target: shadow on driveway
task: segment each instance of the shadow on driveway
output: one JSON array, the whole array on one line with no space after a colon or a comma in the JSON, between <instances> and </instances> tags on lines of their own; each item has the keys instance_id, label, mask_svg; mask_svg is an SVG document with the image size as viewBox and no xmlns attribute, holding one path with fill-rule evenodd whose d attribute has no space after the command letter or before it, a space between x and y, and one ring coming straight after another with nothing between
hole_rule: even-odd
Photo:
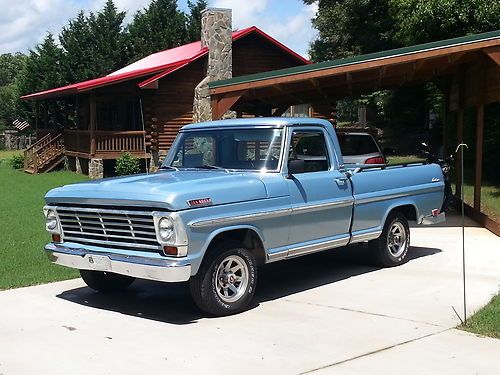
<instances>
[{"instance_id":1,"label":"shadow on driveway","mask_svg":"<svg viewBox=\"0 0 500 375\"><path fill-rule=\"evenodd\" d=\"M358 245L314 254L302 257L270 264L265 266L259 276L258 286L252 308L257 307L260 303L284 297L381 269L370 264L370 255L368 247L364 245ZM66 291L56 297L85 306L116 312L141 318L179 325L195 323L206 316L198 310L190 296L188 283L169 284L143 280L137 280L130 288L123 292L110 294L98 293L89 288L84 287ZM412 246L408 253L408 261L442 252L438 249Z\"/></svg>"}]
</instances>

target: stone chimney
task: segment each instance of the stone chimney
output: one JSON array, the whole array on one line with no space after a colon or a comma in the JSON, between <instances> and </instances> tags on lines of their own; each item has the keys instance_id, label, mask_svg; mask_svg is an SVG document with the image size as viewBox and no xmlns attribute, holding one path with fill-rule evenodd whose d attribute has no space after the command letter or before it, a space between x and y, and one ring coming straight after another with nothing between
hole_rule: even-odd
<instances>
[{"instance_id":1,"label":"stone chimney","mask_svg":"<svg viewBox=\"0 0 500 375\"><path fill-rule=\"evenodd\" d=\"M211 108L210 95L208 87L208 83L213 81L232 78L232 13L231 9L208 8L202 11L201 28L201 45L208 48L208 58L206 70L206 76L195 88L193 108L193 122L208 121L212 119ZM234 117L234 113L228 113L224 117Z\"/></svg>"}]
</instances>

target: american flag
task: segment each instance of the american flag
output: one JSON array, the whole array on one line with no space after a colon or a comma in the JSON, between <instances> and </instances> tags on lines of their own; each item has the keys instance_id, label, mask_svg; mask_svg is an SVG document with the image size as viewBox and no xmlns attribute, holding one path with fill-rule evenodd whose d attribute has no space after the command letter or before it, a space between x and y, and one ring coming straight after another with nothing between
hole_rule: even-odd
<instances>
[{"instance_id":1,"label":"american flag","mask_svg":"<svg viewBox=\"0 0 500 375\"><path fill-rule=\"evenodd\" d=\"M26 121L22 121L17 119L13 121L13 125L17 130L22 131L30 127L30 124Z\"/></svg>"}]
</instances>

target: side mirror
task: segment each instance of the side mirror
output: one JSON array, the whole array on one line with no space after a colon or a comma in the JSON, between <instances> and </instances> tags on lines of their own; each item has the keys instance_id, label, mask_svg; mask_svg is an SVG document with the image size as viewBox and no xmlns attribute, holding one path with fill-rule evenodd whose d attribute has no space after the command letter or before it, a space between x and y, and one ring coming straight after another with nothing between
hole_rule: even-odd
<instances>
[{"instance_id":1,"label":"side mirror","mask_svg":"<svg viewBox=\"0 0 500 375\"><path fill-rule=\"evenodd\" d=\"M384 148L383 150L383 154L387 156L388 155L395 155L396 153L396 149L394 148Z\"/></svg>"},{"instance_id":2,"label":"side mirror","mask_svg":"<svg viewBox=\"0 0 500 375\"><path fill-rule=\"evenodd\" d=\"M288 161L288 172L289 176L296 174L305 172L305 164L304 160L297 159L293 159Z\"/></svg>"}]
</instances>

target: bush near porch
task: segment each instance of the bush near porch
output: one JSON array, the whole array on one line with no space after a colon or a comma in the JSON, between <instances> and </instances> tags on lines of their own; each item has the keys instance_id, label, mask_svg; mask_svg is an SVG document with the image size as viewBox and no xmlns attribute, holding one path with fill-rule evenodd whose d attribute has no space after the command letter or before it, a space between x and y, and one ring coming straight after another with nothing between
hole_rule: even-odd
<instances>
[{"instance_id":1,"label":"bush near porch","mask_svg":"<svg viewBox=\"0 0 500 375\"><path fill-rule=\"evenodd\" d=\"M50 264L43 251L43 246L49 241L49 237L45 229L42 209L44 205L43 197L48 190L61 185L84 181L88 177L64 171L35 175L30 175L18 170L13 170L9 164L9 158L21 152L0 151L0 191L2 195L0 202L0 226L1 230L0 251L0 290L61 280L77 277L78 273L74 270Z\"/></svg>"}]
</instances>

